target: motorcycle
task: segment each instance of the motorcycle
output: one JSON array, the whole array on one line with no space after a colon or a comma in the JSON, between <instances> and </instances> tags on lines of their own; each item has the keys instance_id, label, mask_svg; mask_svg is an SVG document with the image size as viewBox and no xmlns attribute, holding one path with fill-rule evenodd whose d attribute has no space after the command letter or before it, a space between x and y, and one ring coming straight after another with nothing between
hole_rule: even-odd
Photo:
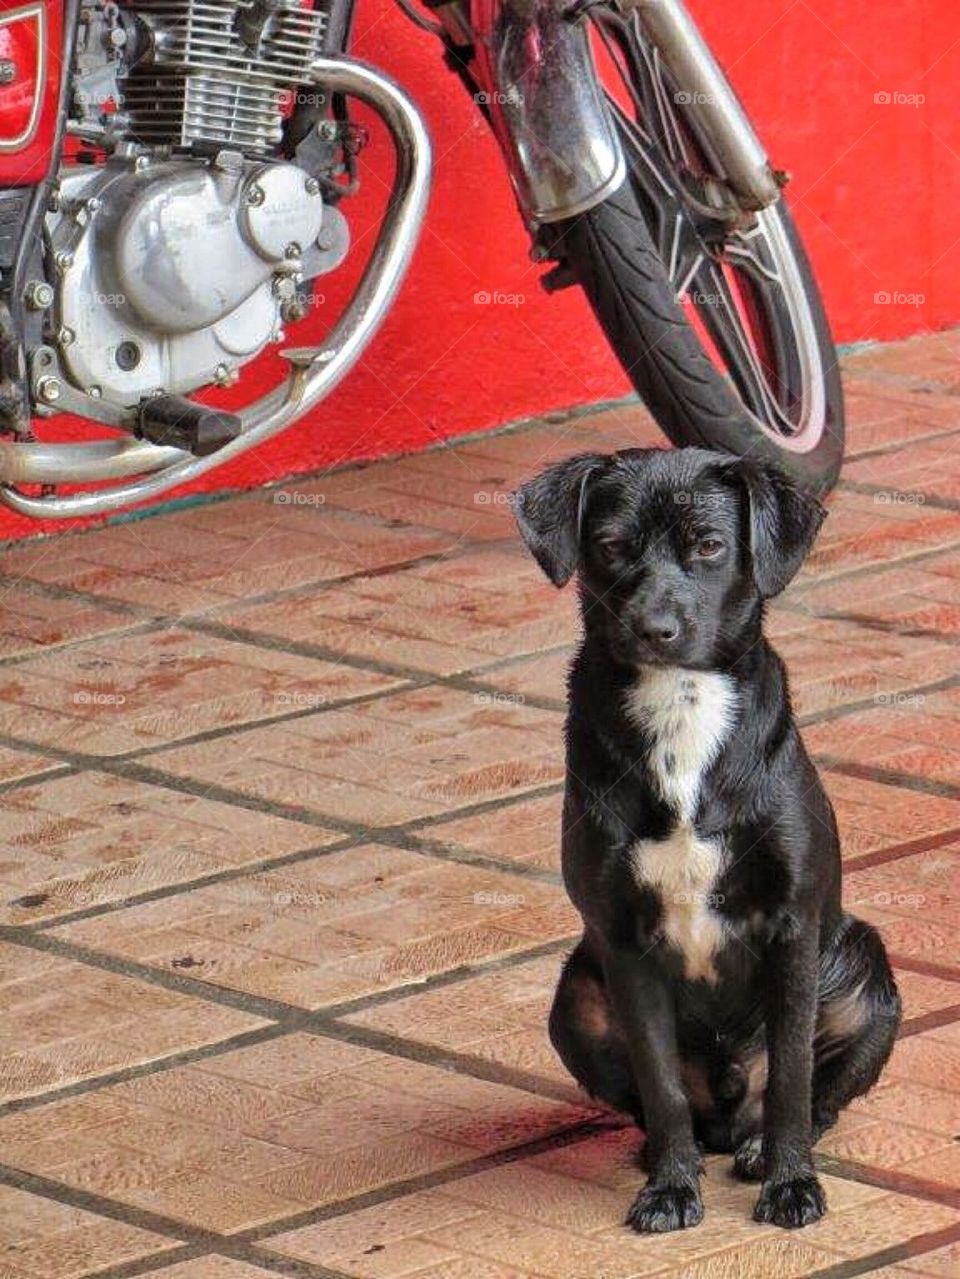
<instances>
[{"instance_id":1,"label":"motorcycle","mask_svg":"<svg viewBox=\"0 0 960 1279\"><path fill-rule=\"evenodd\" d=\"M385 73L350 56L353 0L0 0L0 501L36 518L93 516L154 498L270 437L313 409L349 372L386 315L405 274L425 215L431 172L431 142L414 100ZM546 288L580 287L643 400L671 439L773 459L804 484L823 493L836 479L843 451L843 408L836 356L815 282L781 192L788 177L772 167L742 108L681 0L425 0L398 0L408 17L440 42L446 64L484 113L499 144ZM339 267L351 250L350 211L365 131L355 123L357 101L381 119L397 153L393 188L366 267L336 323L318 345L281 347L285 328L307 315L316 280ZM270 345L280 350L288 371L283 383L235 412L190 397L234 381ZM91 438L45 442L46 424L64 412L91 424Z\"/></svg>"}]
</instances>

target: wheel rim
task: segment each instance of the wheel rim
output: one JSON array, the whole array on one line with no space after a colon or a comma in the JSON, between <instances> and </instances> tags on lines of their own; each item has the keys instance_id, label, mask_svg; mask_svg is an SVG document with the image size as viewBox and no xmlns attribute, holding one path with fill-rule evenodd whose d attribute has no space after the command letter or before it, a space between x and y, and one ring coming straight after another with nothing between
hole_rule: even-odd
<instances>
[{"instance_id":1,"label":"wheel rim","mask_svg":"<svg viewBox=\"0 0 960 1279\"><path fill-rule=\"evenodd\" d=\"M729 216L730 194L718 181L709 139L697 134L683 111L682 95L671 82L657 51L645 41L636 14L627 19L602 6L590 9L599 63L617 78L604 75L608 103L626 151L630 176L671 283L708 355L728 377L749 418L779 447L800 454L816 448L826 428L827 396L820 342L801 267L778 204L752 215L748 227L733 226Z\"/></svg>"}]
</instances>

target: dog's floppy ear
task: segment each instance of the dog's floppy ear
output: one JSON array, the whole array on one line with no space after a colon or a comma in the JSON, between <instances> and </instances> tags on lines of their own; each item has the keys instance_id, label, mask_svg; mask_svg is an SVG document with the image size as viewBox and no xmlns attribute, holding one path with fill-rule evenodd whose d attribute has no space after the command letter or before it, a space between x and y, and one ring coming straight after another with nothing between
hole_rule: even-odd
<instances>
[{"instance_id":1,"label":"dog's floppy ear","mask_svg":"<svg viewBox=\"0 0 960 1279\"><path fill-rule=\"evenodd\" d=\"M749 529L752 570L757 589L763 598L770 598L782 592L799 570L826 515L826 510L815 497L804 491L775 466L742 461L735 465L744 483L749 505Z\"/></svg>"},{"instance_id":2,"label":"dog's floppy ear","mask_svg":"<svg viewBox=\"0 0 960 1279\"><path fill-rule=\"evenodd\" d=\"M514 513L523 540L549 579L558 587L565 585L576 570L579 557L580 529L585 506L588 478L592 472L604 466L608 459L600 454L580 454L549 466L539 475L523 484L514 495Z\"/></svg>"}]
</instances>

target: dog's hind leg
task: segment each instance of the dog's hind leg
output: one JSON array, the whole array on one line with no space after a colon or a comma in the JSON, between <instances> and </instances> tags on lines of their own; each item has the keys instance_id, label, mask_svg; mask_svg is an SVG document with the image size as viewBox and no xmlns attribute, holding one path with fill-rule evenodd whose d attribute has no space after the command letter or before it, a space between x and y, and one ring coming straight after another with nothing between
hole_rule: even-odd
<instances>
[{"instance_id":1,"label":"dog's hind leg","mask_svg":"<svg viewBox=\"0 0 960 1279\"><path fill-rule=\"evenodd\" d=\"M549 1020L550 1041L570 1073L590 1095L617 1110L629 1114L642 1126L641 1106L624 1036L616 1022L607 994L601 969L590 955L585 943L581 942L566 961L556 992Z\"/></svg>"},{"instance_id":2,"label":"dog's hind leg","mask_svg":"<svg viewBox=\"0 0 960 1279\"><path fill-rule=\"evenodd\" d=\"M813 1106L814 1140L835 1123L839 1113L851 1100L867 1092L877 1080L892 1050L900 1020L901 1004L883 944L874 926L846 914L829 950L821 956L819 1004L814 1053Z\"/></svg>"}]
</instances>

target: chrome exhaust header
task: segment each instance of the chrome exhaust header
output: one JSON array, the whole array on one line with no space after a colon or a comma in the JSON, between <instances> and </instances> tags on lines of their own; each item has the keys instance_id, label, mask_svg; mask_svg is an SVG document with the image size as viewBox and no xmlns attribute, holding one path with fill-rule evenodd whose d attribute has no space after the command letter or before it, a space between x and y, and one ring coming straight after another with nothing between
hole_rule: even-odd
<instances>
[{"instance_id":1,"label":"chrome exhaust header","mask_svg":"<svg viewBox=\"0 0 960 1279\"><path fill-rule=\"evenodd\" d=\"M187 482L272 437L313 408L347 375L387 314L410 263L426 212L432 169L431 146L425 123L415 104L392 78L365 63L346 57L320 57L311 64L309 80L328 91L345 93L366 103L380 115L393 137L397 166L389 204L374 247L361 280L343 315L321 346L281 351L292 369L286 381L238 413L243 425L239 436L214 453L202 457L128 437L85 444L0 443L0 501L21 514L35 518L71 518L102 514L150 499ZM106 489L66 496L32 497L19 491L16 484L77 484L129 479L133 481Z\"/></svg>"}]
</instances>

